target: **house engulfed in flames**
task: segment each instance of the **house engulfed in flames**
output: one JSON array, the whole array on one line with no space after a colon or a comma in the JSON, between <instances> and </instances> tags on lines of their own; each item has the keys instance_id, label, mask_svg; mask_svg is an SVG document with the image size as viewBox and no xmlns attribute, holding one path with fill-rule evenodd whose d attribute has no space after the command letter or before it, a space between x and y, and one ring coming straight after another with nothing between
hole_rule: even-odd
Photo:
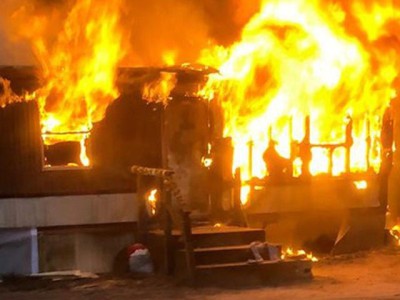
<instances>
[{"instance_id":1,"label":"house engulfed in flames","mask_svg":"<svg viewBox=\"0 0 400 300\"><path fill-rule=\"evenodd\" d=\"M390 1L372 4L360 0L349 4L339 1L261 1L259 9L243 28L239 39L228 47L211 42L203 48L195 64L183 64L171 49L163 49L165 68L118 68L129 50L124 41L120 20L121 1L104 1L78 0L70 9L60 32L49 43L48 28L52 18L32 17L32 29L22 35L31 42L40 68L1 68L0 125L1 165L4 171L0 181L1 205L14 212L15 218L5 218L2 227L24 227L56 228L75 225L123 224L120 244L134 239L129 233L135 221L136 206L131 199L135 189L128 167L134 164L166 168L162 151L163 143L167 150L168 166L176 171L180 185L193 210L212 211L218 219L232 207L231 185L234 171L241 177L241 200L251 222L271 225L272 238L292 244L345 228L352 222L349 209L386 207L386 177L391 165L393 146L393 123L396 118L399 60L398 18L400 8ZM21 202L31 201L37 209L30 220L18 218ZM25 16L26 11L20 10L14 15L17 19ZM300 217L287 217L294 212L302 212ZM51 217L41 212L48 210ZM318 230L309 230L319 224Z\"/></svg>"}]
</instances>

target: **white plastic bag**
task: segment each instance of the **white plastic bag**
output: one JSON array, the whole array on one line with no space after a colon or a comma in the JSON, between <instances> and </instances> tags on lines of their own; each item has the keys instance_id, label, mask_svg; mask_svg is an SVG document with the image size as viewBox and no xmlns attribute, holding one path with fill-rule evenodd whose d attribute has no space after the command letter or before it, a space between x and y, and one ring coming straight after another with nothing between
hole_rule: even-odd
<instances>
[{"instance_id":1,"label":"white plastic bag","mask_svg":"<svg viewBox=\"0 0 400 300\"><path fill-rule=\"evenodd\" d=\"M153 273L154 269L150 254L148 249L139 249L135 251L129 256L129 268L131 272L146 274L150 274Z\"/></svg>"}]
</instances>

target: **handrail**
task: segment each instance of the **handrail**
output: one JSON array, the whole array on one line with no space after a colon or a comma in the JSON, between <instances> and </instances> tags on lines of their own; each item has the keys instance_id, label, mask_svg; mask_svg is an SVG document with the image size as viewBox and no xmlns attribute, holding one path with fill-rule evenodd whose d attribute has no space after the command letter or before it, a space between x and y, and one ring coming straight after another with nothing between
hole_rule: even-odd
<instances>
[{"instance_id":1,"label":"handrail","mask_svg":"<svg viewBox=\"0 0 400 300\"><path fill-rule=\"evenodd\" d=\"M174 173L173 170L156 168L151 168L133 165L131 168L131 173L136 174L138 177L137 183L139 192L141 189L141 176L151 176L159 178L163 180L162 186L166 191L174 196L178 205L178 214L181 218L180 227L185 248L185 255L188 272L189 280L194 282L195 270L194 249L192 239L192 233L190 215L190 209L188 204L184 199L178 185L173 177ZM167 272L171 274L171 262L169 261L171 253L169 253L171 249L167 249L171 246L172 228L170 221L164 224L164 230L167 241L166 249L167 253ZM162 203L161 207L165 207L168 219L170 220L174 215L174 207L170 202L170 197L167 195L164 200L162 196L161 198Z\"/></svg>"}]
</instances>

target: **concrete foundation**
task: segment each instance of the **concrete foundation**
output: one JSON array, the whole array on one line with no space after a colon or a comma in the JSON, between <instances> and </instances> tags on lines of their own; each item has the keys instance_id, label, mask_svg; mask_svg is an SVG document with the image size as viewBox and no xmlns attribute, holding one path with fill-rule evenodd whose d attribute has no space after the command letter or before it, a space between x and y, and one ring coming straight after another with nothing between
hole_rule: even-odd
<instances>
[{"instance_id":1,"label":"concrete foundation","mask_svg":"<svg viewBox=\"0 0 400 300\"><path fill-rule=\"evenodd\" d=\"M75 227L55 228L50 230L46 229L39 232L39 266L40 272L46 272L68 270L78 270L97 273L103 273L124 270L127 266L127 257L125 257L125 248L135 242L135 228L134 224L128 223L126 224L108 224L85 227Z\"/></svg>"},{"instance_id":2,"label":"concrete foundation","mask_svg":"<svg viewBox=\"0 0 400 300\"><path fill-rule=\"evenodd\" d=\"M126 265L123 255L124 249L135 241L135 226L137 219L137 208L136 193L118 194L78 195L61 196L0 199L0 274L28 274L40 272L71 270L77 270L100 273L113 271ZM118 261L121 256L122 262Z\"/></svg>"},{"instance_id":3,"label":"concrete foundation","mask_svg":"<svg viewBox=\"0 0 400 300\"><path fill-rule=\"evenodd\" d=\"M17 229L0 229L0 275L23 274L32 274L38 272L38 253L37 234L37 230L32 228L21 228Z\"/></svg>"}]
</instances>

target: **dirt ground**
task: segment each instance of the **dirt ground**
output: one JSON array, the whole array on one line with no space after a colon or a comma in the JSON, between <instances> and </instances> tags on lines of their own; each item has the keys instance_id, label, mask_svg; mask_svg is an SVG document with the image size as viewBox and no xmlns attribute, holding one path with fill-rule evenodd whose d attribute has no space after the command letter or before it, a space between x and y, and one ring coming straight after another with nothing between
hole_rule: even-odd
<instances>
[{"instance_id":1,"label":"dirt ground","mask_svg":"<svg viewBox=\"0 0 400 300\"><path fill-rule=\"evenodd\" d=\"M86 279L51 282L47 280L5 279L0 284L0 300L45 299L72 300L107 299L117 300L122 299L190 299L224 300L229 299L235 300L282 299L400 299L400 249L386 248L378 251L363 252L349 255L324 258L313 266L314 279L312 281L287 283L276 286L238 287L229 289L213 287L193 288L178 285L170 280L157 277L143 278L103 276L97 279Z\"/></svg>"}]
</instances>

